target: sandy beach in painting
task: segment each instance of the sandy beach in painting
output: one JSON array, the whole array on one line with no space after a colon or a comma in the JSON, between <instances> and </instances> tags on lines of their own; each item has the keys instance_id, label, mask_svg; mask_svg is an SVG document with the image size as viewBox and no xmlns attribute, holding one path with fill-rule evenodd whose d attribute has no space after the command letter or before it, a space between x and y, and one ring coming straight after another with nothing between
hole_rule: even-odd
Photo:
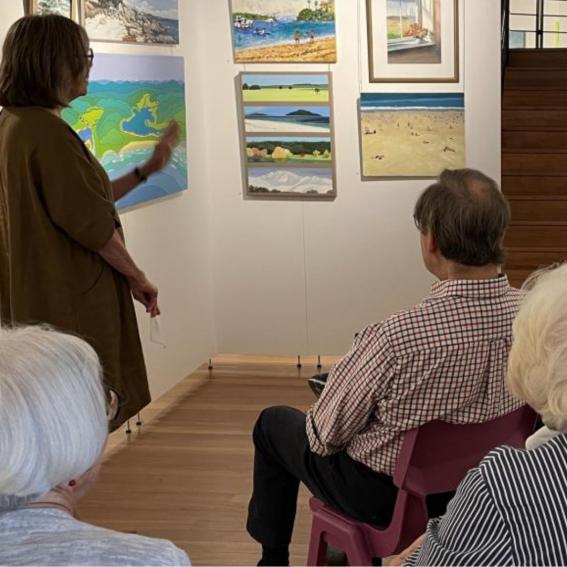
<instances>
[{"instance_id":1,"label":"sandy beach in painting","mask_svg":"<svg viewBox=\"0 0 567 567\"><path fill-rule=\"evenodd\" d=\"M363 166L363 177L436 177L444 168L461 168L465 166L464 112L459 110L363 110L361 112L361 131Z\"/></svg>"},{"instance_id":2,"label":"sandy beach in painting","mask_svg":"<svg viewBox=\"0 0 567 567\"><path fill-rule=\"evenodd\" d=\"M310 42L304 42L298 45L292 43L276 45L264 47L256 47L236 50L235 55L235 61L238 63L253 62L290 62L295 61L300 62L304 61L315 62L336 62L336 39L332 37L317 40Z\"/></svg>"}]
</instances>

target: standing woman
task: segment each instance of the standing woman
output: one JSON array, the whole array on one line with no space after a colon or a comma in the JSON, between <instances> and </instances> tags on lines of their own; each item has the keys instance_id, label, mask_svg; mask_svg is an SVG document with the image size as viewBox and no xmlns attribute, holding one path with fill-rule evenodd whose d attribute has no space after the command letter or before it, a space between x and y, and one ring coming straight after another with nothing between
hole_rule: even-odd
<instances>
[{"instance_id":1,"label":"standing woman","mask_svg":"<svg viewBox=\"0 0 567 567\"><path fill-rule=\"evenodd\" d=\"M152 317L158 314L158 291L130 256L125 245L121 224L114 203L150 175L165 166L177 141L178 127L175 123L167 129L148 162L122 178L111 183L104 170L76 134L61 118L61 111L76 98L86 94L93 54L85 31L73 21L61 15L23 17L10 28L4 45L0 71L0 152L0 312L2 325L47 323L59 329L78 334L91 344L101 359L106 384L119 394L120 408L110 427L115 428L148 404L150 397L145 367L132 298L141 302Z\"/></svg>"}]
</instances>

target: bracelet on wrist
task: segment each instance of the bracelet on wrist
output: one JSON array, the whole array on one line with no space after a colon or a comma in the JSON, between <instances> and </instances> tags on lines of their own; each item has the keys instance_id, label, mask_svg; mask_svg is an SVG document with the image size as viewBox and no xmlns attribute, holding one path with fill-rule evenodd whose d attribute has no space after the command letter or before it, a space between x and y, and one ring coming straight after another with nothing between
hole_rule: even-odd
<instances>
[{"instance_id":1,"label":"bracelet on wrist","mask_svg":"<svg viewBox=\"0 0 567 567\"><path fill-rule=\"evenodd\" d=\"M147 181L148 177L144 175L139 167L135 167L133 173L140 183Z\"/></svg>"}]
</instances>

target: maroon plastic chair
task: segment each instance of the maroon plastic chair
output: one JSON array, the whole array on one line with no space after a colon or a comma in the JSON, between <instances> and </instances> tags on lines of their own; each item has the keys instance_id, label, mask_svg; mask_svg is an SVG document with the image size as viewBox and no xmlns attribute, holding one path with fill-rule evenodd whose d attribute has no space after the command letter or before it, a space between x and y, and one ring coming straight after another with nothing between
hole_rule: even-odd
<instances>
[{"instance_id":1,"label":"maroon plastic chair","mask_svg":"<svg viewBox=\"0 0 567 567\"><path fill-rule=\"evenodd\" d=\"M405 434L394 476L394 483L399 489L390 526L379 527L354 520L333 509L316 498L310 500L313 519L307 566L325 565L328 543L345 552L350 565L372 565L372 557L383 558L400 552L425 531L428 519L426 500L426 495L454 491L470 469L475 467L490 450L501 445L523 447L526 439L533 431L537 415L527 405L513 412L482 424L457 425L438 421L428 423Z\"/></svg>"}]
</instances>

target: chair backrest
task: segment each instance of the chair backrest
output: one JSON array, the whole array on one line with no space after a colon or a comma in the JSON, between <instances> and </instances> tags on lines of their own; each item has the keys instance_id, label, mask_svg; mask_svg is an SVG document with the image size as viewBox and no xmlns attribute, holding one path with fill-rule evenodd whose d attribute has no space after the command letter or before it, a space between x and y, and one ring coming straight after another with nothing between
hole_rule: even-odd
<instances>
[{"instance_id":1,"label":"chair backrest","mask_svg":"<svg viewBox=\"0 0 567 567\"><path fill-rule=\"evenodd\" d=\"M424 532L427 522L426 495L454 491L470 469L476 467L489 451L500 445L523 447L526 439L533 431L537 416L531 408L524 406L513 412L484 423L461 425L438 421L425 424L418 428L406 432L394 475L394 482L399 489L392 520L389 526L382 528L365 525L364 536L373 556L383 557L400 552Z\"/></svg>"},{"instance_id":2,"label":"chair backrest","mask_svg":"<svg viewBox=\"0 0 567 567\"><path fill-rule=\"evenodd\" d=\"M537 416L533 410L526 405L513 412L483 423L461 425L438 421L428 423L406 433L398 460L394 481L399 488L416 495L424 496L430 494L454 491L463 479L468 470L477 466L484 456L492 449L503 444L518 448L523 447L526 439L533 431Z\"/></svg>"}]
</instances>

